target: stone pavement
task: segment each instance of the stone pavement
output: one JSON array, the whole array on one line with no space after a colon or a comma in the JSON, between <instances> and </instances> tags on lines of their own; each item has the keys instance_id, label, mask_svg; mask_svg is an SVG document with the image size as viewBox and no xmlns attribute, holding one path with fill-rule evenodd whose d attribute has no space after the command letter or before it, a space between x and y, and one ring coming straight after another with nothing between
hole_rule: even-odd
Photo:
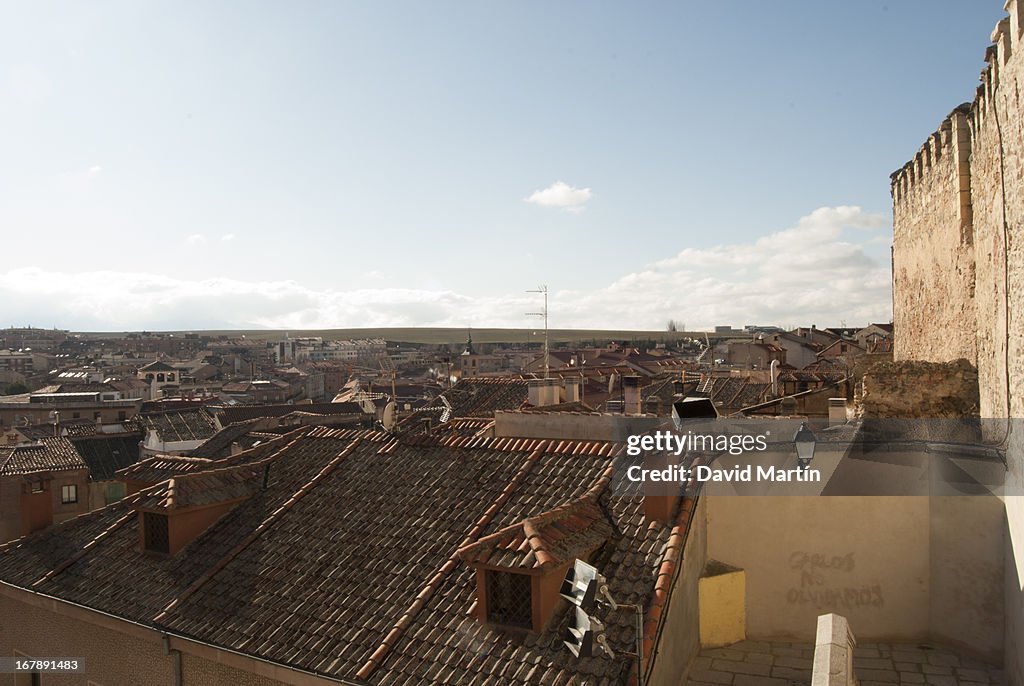
<instances>
[{"instance_id":1,"label":"stone pavement","mask_svg":"<svg viewBox=\"0 0 1024 686\"><path fill-rule=\"evenodd\" d=\"M925 644L862 644L855 647L854 664L855 674L861 686L892 686L898 684L919 684L925 686L976 686L1005 683L1002 671L983 662L960 656L953 652ZM810 684L814 645L807 643L742 641L727 647L702 650L690 670L687 686L802 686Z\"/></svg>"}]
</instances>

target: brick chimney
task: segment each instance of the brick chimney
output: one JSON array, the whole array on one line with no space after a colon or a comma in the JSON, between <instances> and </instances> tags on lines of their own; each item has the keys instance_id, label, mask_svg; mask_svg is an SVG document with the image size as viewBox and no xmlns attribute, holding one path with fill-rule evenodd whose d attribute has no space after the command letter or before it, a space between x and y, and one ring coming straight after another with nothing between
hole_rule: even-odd
<instances>
[{"instance_id":1,"label":"brick chimney","mask_svg":"<svg viewBox=\"0 0 1024 686\"><path fill-rule=\"evenodd\" d=\"M641 380L640 376L636 375L622 376L624 407L624 414L634 416L643 414L642 407L641 388L640 384Z\"/></svg>"}]
</instances>

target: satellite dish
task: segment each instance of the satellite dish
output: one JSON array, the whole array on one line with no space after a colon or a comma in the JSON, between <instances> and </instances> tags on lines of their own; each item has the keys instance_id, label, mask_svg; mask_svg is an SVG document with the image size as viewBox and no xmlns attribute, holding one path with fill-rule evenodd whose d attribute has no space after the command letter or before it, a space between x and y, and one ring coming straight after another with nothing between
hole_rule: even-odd
<instances>
[{"instance_id":1,"label":"satellite dish","mask_svg":"<svg viewBox=\"0 0 1024 686\"><path fill-rule=\"evenodd\" d=\"M612 394L614 389L614 385L616 380L616 375L614 372L609 375L608 394Z\"/></svg>"},{"instance_id":2,"label":"satellite dish","mask_svg":"<svg viewBox=\"0 0 1024 686\"><path fill-rule=\"evenodd\" d=\"M396 407L394 401L390 401L386 406L384 410L382 422L385 431L390 432L394 429L396 422Z\"/></svg>"}]
</instances>

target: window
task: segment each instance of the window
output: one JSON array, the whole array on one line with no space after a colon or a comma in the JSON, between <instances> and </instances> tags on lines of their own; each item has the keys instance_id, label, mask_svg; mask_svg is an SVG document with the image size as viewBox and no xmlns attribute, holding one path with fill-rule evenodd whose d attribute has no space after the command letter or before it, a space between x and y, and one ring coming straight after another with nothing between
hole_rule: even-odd
<instances>
[{"instance_id":1,"label":"window","mask_svg":"<svg viewBox=\"0 0 1024 686\"><path fill-rule=\"evenodd\" d=\"M144 533L144 543L146 551L167 554L169 553L169 537L168 520L167 516L148 512L145 512L143 521Z\"/></svg>"},{"instance_id":2,"label":"window","mask_svg":"<svg viewBox=\"0 0 1024 686\"><path fill-rule=\"evenodd\" d=\"M32 482L31 487L31 493L40 493L45 490L45 486L44 482L40 481L35 481L37 482Z\"/></svg>"},{"instance_id":3,"label":"window","mask_svg":"<svg viewBox=\"0 0 1024 686\"><path fill-rule=\"evenodd\" d=\"M80 413L81 412L73 412L72 417L73 419L77 419L81 418Z\"/></svg>"},{"instance_id":4,"label":"window","mask_svg":"<svg viewBox=\"0 0 1024 686\"><path fill-rule=\"evenodd\" d=\"M68 485L62 485L61 490L61 500L62 504L73 504L78 502L77 485L72 484Z\"/></svg>"},{"instance_id":5,"label":"window","mask_svg":"<svg viewBox=\"0 0 1024 686\"><path fill-rule=\"evenodd\" d=\"M487 605L488 621L508 626L527 628L532 628L532 608L531 577L524 574L488 570L486 574L487 578Z\"/></svg>"}]
</instances>

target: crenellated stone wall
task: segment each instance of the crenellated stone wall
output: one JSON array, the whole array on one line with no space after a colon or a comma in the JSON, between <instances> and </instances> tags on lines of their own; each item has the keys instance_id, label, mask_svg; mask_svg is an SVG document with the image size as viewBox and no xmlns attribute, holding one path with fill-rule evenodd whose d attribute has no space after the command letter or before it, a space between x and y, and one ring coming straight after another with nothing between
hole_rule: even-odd
<instances>
[{"instance_id":1,"label":"crenellated stone wall","mask_svg":"<svg viewBox=\"0 0 1024 686\"><path fill-rule=\"evenodd\" d=\"M950 361L963 358L975 363L977 358L976 337L972 327L962 327L963 321L975 321L975 266L972 225L970 161L971 143L967 115L969 106L961 105L948 116L912 161L892 176L894 207L893 288L901 294L894 302L895 357L899 359Z\"/></svg>"},{"instance_id":2,"label":"crenellated stone wall","mask_svg":"<svg viewBox=\"0 0 1024 686\"><path fill-rule=\"evenodd\" d=\"M1003 500L1006 512L1005 665L1010 684L1024 685L1024 496L1012 494L1024 492L1024 435L1009 418L1024 418L1024 195L1024 116L1020 98L1024 87L1024 0L1005 0L1008 15L995 26L974 101L955 110L912 160L892 175L894 222L893 269L895 360L948 361L962 356L977 363L980 415L996 421L986 422L984 441L1006 450L1008 494Z\"/></svg>"}]
</instances>

